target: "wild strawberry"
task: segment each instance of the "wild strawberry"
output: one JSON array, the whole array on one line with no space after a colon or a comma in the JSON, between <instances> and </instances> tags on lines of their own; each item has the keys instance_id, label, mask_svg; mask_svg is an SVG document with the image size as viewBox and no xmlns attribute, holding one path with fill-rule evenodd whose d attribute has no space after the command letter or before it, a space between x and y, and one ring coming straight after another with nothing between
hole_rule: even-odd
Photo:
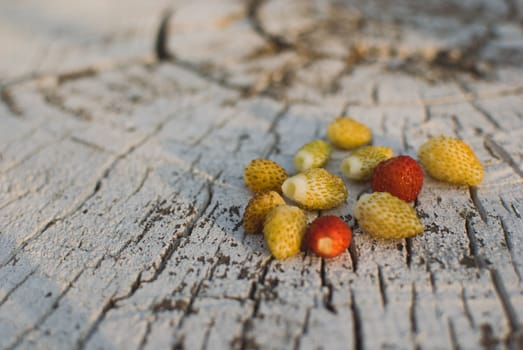
<instances>
[{"instance_id":1,"label":"wild strawberry","mask_svg":"<svg viewBox=\"0 0 523 350\"><path fill-rule=\"evenodd\" d=\"M284 205L286 201L276 192L271 191L259 194L258 194L249 201L245 209L243 219L243 226L246 233L254 233L261 232L265 218L270 210L279 205Z\"/></svg>"},{"instance_id":2,"label":"wild strawberry","mask_svg":"<svg viewBox=\"0 0 523 350\"><path fill-rule=\"evenodd\" d=\"M409 156L401 155L381 162L375 169L372 178L371 186L374 192L388 192L393 195L408 202L414 201L421 190L423 183L423 170L416 160Z\"/></svg>"},{"instance_id":3,"label":"wild strawberry","mask_svg":"<svg viewBox=\"0 0 523 350\"><path fill-rule=\"evenodd\" d=\"M376 238L391 239L397 239L411 237L423 232L424 228L419 220L413 207L406 202L386 192L373 192L375 193L362 195L356 204L354 211L354 215L358 222L360 227L367 233Z\"/></svg>"},{"instance_id":4,"label":"wild strawberry","mask_svg":"<svg viewBox=\"0 0 523 350\"><path fill-rule=\"evenodd\" d=\"M309 249L319 256L326 258L331 258L340 254L348 248L352 239L352 232L350 228L343 220L336 216L330 215L325 216L320 216L313 221L306 234L305 241Z\"/></svg>"},{"instance_id":5,"label":"wild strawberry","mask_svg":"<svg viewBox=\"0 0 523 350\"><path fill-rule=\"evenodd\" d=\"M289 178L283 183L282 188L284 195L306 209L313 210L324 210L333 208L344 202L347 197L348 193L343 180L339 177L322 168L314 168Z\"/></svg>"},{"instance_id":6,"label":"wild strawberry","mask_svg":"<svg viewBox=\"0 0 523 350\"><path fill-rule=\"evenodd\" d=\"M482 181L484 174L484 169L471 148L461 140L449 137L441 136L436 138L432 138L425 142L419 149L418 158L428 174L434 178L445 182L473 186L477 185Z\"/></svg>"},{"instance_id":7,"label":"wild strawberry","mask_svg":"<svg viewBox=\"0 0 523 350\"><path fill-rule=\"evenodd\" d=\"M281 187L283 183L288 176L286 171L278 164L272 160L264 159L255 159L248 164L244 171L244 180L247 187L251 189L255 193L259 193L267 191L276 191L281 193Z\"/></svg>"},{"instance_id":8,"label":"wild strawberry","mask_svg":"<svg viewBox=\"0 0 523 350\"><path fill-rule=\"evenodd\" d=\"M282 205L274 208L270 211L265 220L263 232L265 240L272 255L278 259L283 259L294 255L299 252L306 229L307 225L307 221L305 213L296 206Z\"/></svg>"},{"instance_id":9,"label":"wild strawberry","mask_svg":"<svg viewBox=\"0 0 523 350\"><path fill-rule=\"evenodd\" d=\"M373 146L366 146L360 148L355 151L348 157L343 160L341 164L341 171L348 179L357 180L367 180L371 178L375 167L381 162L394 156L393 150L387 147Z\"/></svg>"},{"instance_id":10,"label":"wild strawberry","mask_svg":"<svg viewBox=\"0 0 523 350\"><path fill-rule=\"evenodd\" d=\"M372 140L372 132L367 126L358 122L351 118L345 117L338 117L327 126L327 136L333 145L342 149L350 149L367 144Z\"/></svg>"},{"instance_id":11,"label":"wild strawberry","mask_svg":"<svg viewBox=\"0 0 523 350\"><path fill-rule=\"evenodd\" d=\"M306 144L299 149L294 158L294 166L297 171L300 172L307 170L311 168L316 168L321 167L327 162L330 157L331 153L331 148L328 143L322 140L315 140Z\"/></svg>"}]
</instances>

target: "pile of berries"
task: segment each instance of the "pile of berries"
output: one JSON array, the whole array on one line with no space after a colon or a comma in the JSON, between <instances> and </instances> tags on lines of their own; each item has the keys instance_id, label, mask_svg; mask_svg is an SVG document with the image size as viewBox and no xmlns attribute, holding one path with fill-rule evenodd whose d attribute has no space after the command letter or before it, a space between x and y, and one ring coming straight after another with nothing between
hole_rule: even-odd
<instances>
[{"instance_id":1,"label":"pile of berries","mask_svg":"<svg viewBox=\"0 0 523 350\"><path fill-rule=\"evenodd\" d=\"M348 190L342 178L322 168L329 161L332 151L331 146L353 152L341 162L341 173L348 179L358 181L370 181L373 193L360 196L354 208L354 215L363 231L378 239L395 239L411 237L423 232L424 228L411 204L422 190L424 173L418 161L407 155L394 156L393 151L387 147L367 145L372 141L372 132L367 126L347 117L338 117L327 126L327 138L330 144L322 140L314 140L302 146L295 154L294 164L297 174L290 176L283 167L270 159L255 159L248 164L244 171L245 184L255 195L246 206L243 218L243 228L248 233L263 233L268 247L275 258L282 259L295 255L301 250L303 240L309 249L321 257L330 258L339 255L349 247L352 239L352 230L341 218L331 215L317 217L308 227L305 210L327 210L337 207L346 201ZM435 179L449 183L474 186L482 181L484 173L481 165L471 148L462 141L454 138L441 136L427 140L419 149L418 158L425 171ZM288 205L281 194L295 204Z\"/></svg>"}]
</instances>

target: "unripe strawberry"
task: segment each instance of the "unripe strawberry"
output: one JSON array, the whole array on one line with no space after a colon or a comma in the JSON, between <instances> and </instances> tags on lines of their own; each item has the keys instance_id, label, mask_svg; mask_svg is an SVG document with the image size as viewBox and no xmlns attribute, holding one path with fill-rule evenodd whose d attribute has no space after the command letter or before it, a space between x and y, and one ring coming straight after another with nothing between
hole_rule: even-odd
<instances>
[{"instance_id":1,"label":"unripe strawberry","mask_svg":"<svg viewBox=\"0 0 523 350\"><path fill-rule=\"evenodd\" d=\"M342 149L350 149L367 144L372 140L372 132L367 126L354 120L354 119L346 117L338 117L327 126L327 136L331 143L335 146Z\"/></svg>"},{"instance_id":2,"label":"unripe strawberry","mask_svg":"<svg viewBox=\"0 0 523 350\"><path fill-rule=\"evenodd\" d=\"M272 255L278 259L284 259L299 253L307 225L307 221L305 213L296 206L282 205L276 207L270 211L265 220L263 230L265 240Z\"/></svg>"},{"instance_id":3,"label":"unripe strawberry","mask_svg":"<svg viewBox=\"0 0 523 350\"><path fill-rule=\"evenodd\" d=\"M352 232L350 228L343 220L336 216L330 215L325 216L320 216L313 221L306 234L305 241L309 249L319 256L326 258L331 258L337 256L348 249L352 239Z\"/></svg>"},{"instance_id":4,"label":"unripe strawberry","mask_svg":"<svg viewBox=\"0 0 523 350\"><path fill-rule=\"evenodd\" d=\"M406 202L386 192L373 192L375 193L362 195L356 204L354 211L354 215L363 231L376 238L389 239L397 239L411 237L423 232L424 228L419 220L413 207Z\"/></svg>"},{"instance_id":5,"label":"unripe strawberry","mask_svg":"<svg viewBox=\"0 0 523 350\"><path fill-rule=\"evenodd\" d=\"M321 167L327 162L330 157L332 150L328 143L322 140L315 140L306 144L299 149L296 154L294 158L294 166L297 171L300 172L307 170L311 168L316 168Z\"/></svg>"},{"instance_id":6,"label":"unripe strawberry","mask_svg":"<svg viewBox=\"0 0 523 350\"><path fill-rule=\"evenodd\" d=\"M375 169L373 173L371 184L373 191L378 192L387 192L405 201L410 202L416 199L423 185L423 179L424 175L421 167L416 160L409 156L401 155L381 162Z\"/></svg>"},{"instance_id":7,"label":"unripe strawberry","mask_svg":"<svg viewBox=\"0 0 523 350\"><path fill-rule=\"evenodd\" d=\"M393 150L387 147L375 146L367 146L359 148L348 157L343 160L341 164L341 172L349 179L362 181L370 179L375 168L379 163L392 157L394 154Z\"/></svg>"},{"instance_id":8,"label":"unripe strawberry","mask_svg":"<svg viewBox=\"0 0 523 350\"><path fill-rule=\"evenodd\" d=\"M341 204L346 200L348 193L343 180L339 177L322 168L314 168L288 178L282 185L282 189L285 196L297 203L302 207L309 210L325 210L333 208Z\"/></svg>"},{"instance_id":9,"label":"unripe strawberry","mask_svg":"<svg viewBox=\"0 0 523 350\"><path fill-rule=\"evenodd\" d=\"M265 218L270 211L276 206L285 204L284 199L276 192L271 191L259 194L258 194L249 201L245 209L243 219L243 226L246 233L254 233L261 232Z\"/></svg>"},{"instance_id":10,"label":"unripe strawberry","mask_svg":"<svg viewBox=\"0 0 523 350\"><path fill-rule=\"evenodd\" d=\"M244 180L247 187L251 189L255 193L259 193L269 191L274 191L281 192L281 187L283 183L288 176L286 171L277 163L271 160L265 159L255 159L248 164L244 171Z\"/></svg>"},{"instance_id":11,"label":"unripe strawberry","mask_svg":"<svg viewBox=\"0 0 523 350\"><path fill-rule=\"evenodd\" d=\"M422 145L419 150L418 157L421 163L429 175L436 179L450 183L473 186L478 185L482 180L484 176L484 169L471 148L461 140L449 137L441 136L436 138L431 138Z\"/></svg>"}]
</instances>

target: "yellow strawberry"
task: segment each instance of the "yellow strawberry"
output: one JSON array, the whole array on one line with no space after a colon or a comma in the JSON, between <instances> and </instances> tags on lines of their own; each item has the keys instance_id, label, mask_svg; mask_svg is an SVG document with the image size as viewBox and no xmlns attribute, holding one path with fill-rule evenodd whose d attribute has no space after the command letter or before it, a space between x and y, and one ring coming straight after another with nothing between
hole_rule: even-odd
<instances>
[{"instance_id":1,"label":"yellow strawberry","mask_svg":"<svg viewBox=\"0 0 523 350\"><path fill-rule=\"evenodd\" d=\"M311 168L316 168L321 167L327 162L330 157L332 150L328 143L322 140L315 140L306 144L299 149L294 158L294 166L297 171L301 172L307 170Z\"/></svg>"},{"instance_id":2,"label":"yellow strawberry","mask_svg":"<svg viewBox=\"0 0 523 350\"><path fill-rule=\"evenodd\" d=\"M276 192L270 191L254 196L248 203L245 209L243 219L243 226L246 233L254 233L261 232L263 225L263 223L268 213L276 206L285 204L284 199Z\"/></svg>"},{"instance_id":3,"label":"yellow strawberry","mask_svg":"<svg viewBox=\"0 0 523 350\"><path fill-rule=\"evenodd\" d=\"M271 160L265 159L255 159L248 164L244 171L244 180L247 187L251 189L255 193L259 193L267 191L276 191L281 193L281 187L283 183L288 176L286 171L277 163Z\"/></svg>"},{"instance_id":4,"label":"yellow strawberry","mask_svg":"<svg viewBox=\"0 0 523 350\"><path fill-rule=\"evenodd\" d=\"M373 192L375 193L362 195L356 204L354 211L354 215L358 222L360 227L367 233L376 238L389 239L397 239L411 237L423 232L424 228L419 220L413 207L406 202L386 192Z\"/></svg>"},{"instance_id":5,"label":"yellow strawberry","mask_svg":"<svg viewBox=\"0 0 523 350\"><path fill-rule=\"evenodd\" d=\"M479 184L482 180L484 175L484 169L471 148L461 140L454 138L441 136L436 138L432 138L427 141L420 147L418 155L419 160L427 172L434 178L445 182L464 185L474 186Z\"/></svg>"},{"instance_id":6,"label":"yellow strawberry","mask_svg":"<svg viewBox=\"0 0 523 350\"><path fill-rule=\"evenodd\" d=\"M272 255L278 259L283 259L294 255L299 252L307 226L307 221L305 213L296 206L282 205L276 207L270 211L265 220L263 232L265 240Z\"/></svg>"},{"instance_id":7,"label":"yellow strawberry","mask_svg":"<svg viewBox=\"0 0 523 350\"><path fill-rule=\"evenodd\" d=\"M372 138L372 131L365 125L358 122L351 118L342 116L337 118L327 126L327 136L333 145L342 149L352 149L369 143Z\"/></svg>"},{"instance_id":8,"label":"yellow strawberry","mask_svg":"<svg viewBox=\"0 0 523 350\"><path fill-rule=\"evenodd\" d=\"M322 168L312 168L300 174L290 177L283 183L282 188L284 195L306 209L313 210L324 210L333 208L341 204L346 200L348 193L343 180L339 177Z\"/></svg>"},{"instance_id":9,"label":"yellow strawberry","mask_svg":"<svg viewBox=\"0 0 523 350\"><path fill-rule=\"evenodd\" d=\"M373 173L374 168L382 161L392 158L394 154L393 150L387 147L375 146L366 146L356 150L348 157L343 160L341 164L341 172L348 178L354 180L369 180Z\"/></svg>"}]
</instances>

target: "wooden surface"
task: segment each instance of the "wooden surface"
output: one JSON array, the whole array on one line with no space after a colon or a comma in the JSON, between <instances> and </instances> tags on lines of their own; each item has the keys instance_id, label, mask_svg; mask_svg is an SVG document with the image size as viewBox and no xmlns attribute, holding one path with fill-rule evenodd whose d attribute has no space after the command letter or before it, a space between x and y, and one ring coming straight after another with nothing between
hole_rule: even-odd
<instances>
[{"instance_id":1,"label":"wooden surface","mask_svg":"<svg viewBox=\"0 0 523 350\"><path fill-rule=\"evenodd\" d=\"M519 0L386 1L226 0L188 1L34 1L0 1L0 349L44 349L488 349L523 349L523 3ZM240 217L251 194L243 186L242 169L251 159L268 156L292 172L292 156L298 147L316 137L324 137L326 123L343 112L372 127L375 144L392 147L397 154L416 155L417 149L429 136L442 134L460 137L472 146L486 169L484 182L476 188L446 185L427 178L415 206L427 230L417 238L395 241L376 241L361 232L351 214L357 196L369 186L346 181L350 193L346 204L330 212L344 217L354 229L353 246L338 258L326 261L306 252L282 262L271 258L261 236L243 234ZM328 168L336 173L345 153L337 151Z\"/></svg>"}]
</instances>

